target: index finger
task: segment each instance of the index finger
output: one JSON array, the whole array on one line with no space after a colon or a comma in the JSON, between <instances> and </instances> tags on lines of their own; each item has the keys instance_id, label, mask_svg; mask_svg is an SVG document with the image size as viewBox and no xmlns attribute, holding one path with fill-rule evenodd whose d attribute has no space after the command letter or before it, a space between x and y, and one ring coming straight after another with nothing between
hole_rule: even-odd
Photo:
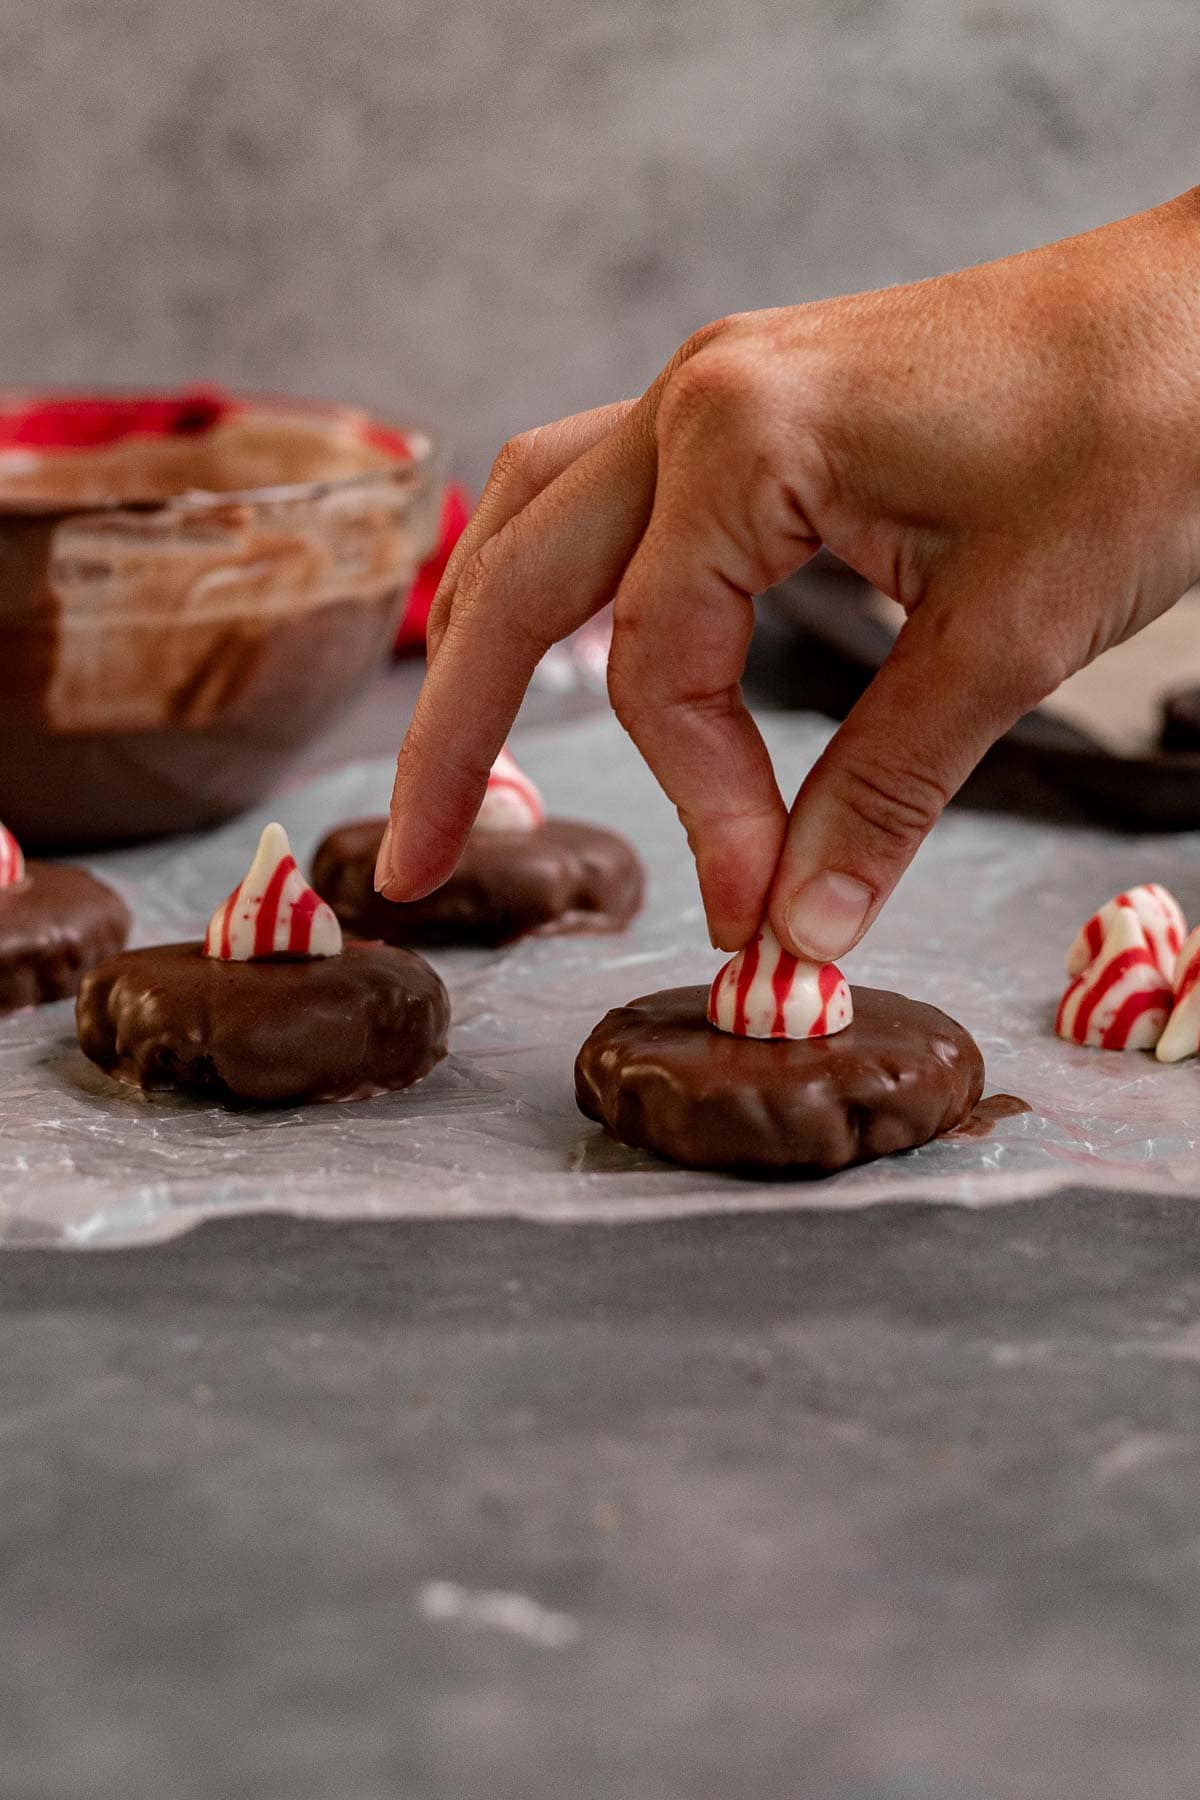
<instances>
[{"instance_id":1,"label":"index finger","mask_svg":"<svg viewBox=\"0 0 1200 1800\"><path fill-rule=\"evenodd\" d=\"M586 411L532 429L509 440L495 460L485 488L449 558L433 600L427 626L427 652L430 663L435 658L450 615L460 575L480 549L578 457L585 453L627 415L638 401L624 400Z\"/></svg>"},{"instance_id":2,"label":"index finger","mask_svg":"<svg viewBox=\"0 0 1200 1800\"><path fill-rule=\"evenodd\" d=\"M594 447L576 459L484 545L462 569L441 643L427 675L398 759L388 831L380 851L376 882L388 899L411 900L430 892L453 872L482 797L491 765L504 743L536 665L547 648L586 621L612 597L643 533L653 502L656 460L651 403L647 396Z\"/></svg>"}]
</instances>

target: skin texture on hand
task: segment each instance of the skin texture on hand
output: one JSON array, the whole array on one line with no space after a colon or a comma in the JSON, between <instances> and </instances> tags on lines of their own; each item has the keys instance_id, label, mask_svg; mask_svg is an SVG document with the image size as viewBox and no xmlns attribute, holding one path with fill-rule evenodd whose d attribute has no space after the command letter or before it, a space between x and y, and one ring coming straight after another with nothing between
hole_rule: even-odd
<instances>
[{"instance_id":1,"label":"skin texture on hand","mask_svg":"<svg viewBox=\"0 0 1200 1800\"><path fill-rule=\"evenodd\" d=\"M1156 209L1059 244L910 286L728 318L691 337L643 396L529 432L506 445L433 602L427 676L400 760L377 880L390 898L414 899L450 874L533 670L544 651L612 599L615 619L608 682L613 707L679 812L694 853L712 941L735 951L768 913L780 940L800 955L842 956L869 925L946 803L993 741L1074 671L1166 610L1200 575L1200 189ZM888 659L804 781L790 813L739 685L753 622L752 596L793 572L822 544L903 605L908 618Z\"/></svg>"}]
</instances>

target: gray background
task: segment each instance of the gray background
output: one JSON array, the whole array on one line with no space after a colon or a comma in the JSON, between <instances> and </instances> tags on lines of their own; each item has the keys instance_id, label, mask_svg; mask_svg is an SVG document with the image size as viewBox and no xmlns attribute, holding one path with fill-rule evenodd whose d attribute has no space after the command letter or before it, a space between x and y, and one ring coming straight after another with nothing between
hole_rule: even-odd
<instances>
[{"instance_id":1,"label":"gray background","mask_svg":"<svg viewBox=\"0 0 1200 1800\"><path fill-rule=\"evenodd\" d=\"M145 380L219 376L372 401L443 424L459 448L459 468L478 480L500 440L514 429L642 387L689 329L724 312L918 276L1086 227L1164 197L1200 179L1200 44L1194 0L951 5L932 0L650 0L575 6L568 0L207 0L1 0L0 22L0 378Z\"/></svg>"}]
</instances>

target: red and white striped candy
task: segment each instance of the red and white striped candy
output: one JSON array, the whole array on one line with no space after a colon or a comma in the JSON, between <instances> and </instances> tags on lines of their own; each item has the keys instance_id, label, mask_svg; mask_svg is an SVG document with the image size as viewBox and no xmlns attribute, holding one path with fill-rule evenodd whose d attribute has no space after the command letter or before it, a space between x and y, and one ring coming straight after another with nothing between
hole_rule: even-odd
<instances>
[{"instance_id":1,"label":"red and white striped candy","mask_svg":"<svg viewBox=\"0 0 1200 1800\"><path fill-rule=\"evenodd\" d=\"M1187 928L1183 912L1173 895L1161 885L1152 883L1137 886L1114 897L1086 922L1071 945L1067 958L1067 974L1079 976L1099 954L1114 916L1119 908L1131 908L1139 919L1151 952L1162 975L1170 982Z\"/></svg>"},{"instance_id":2,"label":"red and white striped candy","mask_svg":"<svg viewBox=\"0 0 1200 1800\"><path fill-rule=\"evenodd\" d=\"M1174 1003L1170 1016L1156 1047L1156 1058L1162 1062L1175 1062L1200 1052L1200 926L1186 938L1179 954L1174 971Z\"/></svg>"},{"instance_id":3,"label":"red and white striped candy","mask_svg":"<svg viewBox=\"0 0 1200 1800\"><path fill-rule=\"evenodd\" d=\"M837 966L800 960L784 950L768 926L763 926L749 943L720 971L712 983L705 1012L710 1025L733 1035L763 1039L804 1039L835 1034L851 1024L853 1009L849 987Z\"/></svg>"},{"instance_id":4,"label":"red and white striped candy","mask_svg":"<svg viewBox=\"0 0 1200 1800\"><path fill-rule=\"evenodd\" d=\"M1172 994L1136 909L1130 905L1116 905L1096 956L1067 987L1057 1012L1055 1031L1067 1041L1109 1049L1151 1049L1157 1044L1171 1010Z\"/></svg>"},{"instance_id":5,"label":"red and white striped candy","mask_svg":"<svg viewBox=\"0 0 1200 1800\"><path fill-rule=\"evenodd\" d=\"M0 889L16 885L24 880L25 874L25 863L22 851L15 838L1 822L0 825Z\"/></svg>"},{"instance_id":6,"label":"red and white striped candy","mask_svg":"<svg viewBox=\"0 0 1200 1800\"><path fill-rule=\"evenodd\" d=\"M204 953L213 958L238 961L282 957L329 957L342 952L342 932L332 909L306 884L292 856L286 832L277 822L265 827L247 875L211 918L204 941Z\"/></svg>"},{"instance_id":7,"label":"red and white striped candy","mask_svg":"<svg viewBox=\"0 0 1200 1800\"><path fill-rule=\"evenodd\" d=\"M496 832L530 832L540 828L544 819L544 810L539 790L517 764L506 748L499 753L488 778L487 789L475 821L475 829Z\"/></svg>"}]
</instances>

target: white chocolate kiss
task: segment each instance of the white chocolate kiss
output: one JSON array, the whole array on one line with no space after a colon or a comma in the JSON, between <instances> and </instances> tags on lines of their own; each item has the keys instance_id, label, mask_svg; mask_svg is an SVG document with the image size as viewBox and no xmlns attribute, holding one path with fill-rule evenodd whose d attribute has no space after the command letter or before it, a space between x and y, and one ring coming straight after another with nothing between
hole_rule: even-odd
<instances>
[{"instance_id":1,"label":"white chocolate kiss","mask_svg":"<svg viewBox=\"0 0 1200 1800\"><path fill-rule=\"evenodd\" d=\"M1106 935L1118 910L1123 907L1132 909L1141 924L1148 946L1161 973L1170 983L1187 927L1181 907L1170 891L1155 882L1136 886L1116 896L1093 914L1078 933L1068 952L1066 966L1069 975L1079 976L1100 953Z\"/></svg>"},{"instance_id":2,"label":"white chocolate kiss","mask_svg":"<svg viewBox=\"0 0 1200 1800\"><path fill-rule=\"evenodd\" d=\"M0 889L16 886L25 879L25 863L22 851L14 836L4 825L0 822Z\"/></svg>"},{"instance_id":3,"label":"white chocolate kiss","mask_svg":"<svg viewBox=\"0 0 1200 1800\"><path fill-rule=\"evenodd\" d=\"M1169 1019L1156 1046L1156 1057L1161 1062L1172 1063L1200 1053L1200 926L1185 939L1174 968L1174 1005Z\"/></svg>"},{"instance_id":4,"label":"white chocolate kiss","mask_svg":"<svg viewBox=\"0 0 1200 1800\"><path fill-rule=\"evenodd\" d=\"M1172 1001L1171 988L1158 963L1138 913L1130 904L1115 904L1098 953L1065 989L1054 1027L1059 1037L1082 1045L1117 1050L1154 1048L1166 1024Z\"/></svg>"},{"instance_id":5,"label":"white chocolate kiss","mask_svg":"<svg viewBox=\"0 0 1200 1800\"><path fill-rule=\"evenodd\" d=\"M506 748L498 754L489 776L486 791L474 824L474 830L488 832L531 832L543 825L544 813L541 796L536 786L520 768Z\"/></svg>"},{"instance_id":6,"label":"white chocolate kiss","mask_svg":"<svg viewBox=\"0 0 1200 1800\"><path fill-rule=\"evenodd\" d=\"M255 856L244 879L211 918L204 941L204 954L222 960L245 961L275 957L327 957L339 955L343 946L341 928L331 908L305 882L293 858L286 833L279 823L271 823L264 828Z\"/></svg>"},{"instance_id":7,"label":"white chocolate kiss","mask_svg":"<svg viewBox=\"0 0 1200 1800\"><path fill-rule=\"evenodd\" d=\"M837 966L799 960L783 949L769 926L763 925L750 942L720 970L711 987L705 1015L711 1025L732 1035L762 1039L801 1039L832 1035L846 1028L854 1018L850 989Z\"/></svg>"}]
</instances>

